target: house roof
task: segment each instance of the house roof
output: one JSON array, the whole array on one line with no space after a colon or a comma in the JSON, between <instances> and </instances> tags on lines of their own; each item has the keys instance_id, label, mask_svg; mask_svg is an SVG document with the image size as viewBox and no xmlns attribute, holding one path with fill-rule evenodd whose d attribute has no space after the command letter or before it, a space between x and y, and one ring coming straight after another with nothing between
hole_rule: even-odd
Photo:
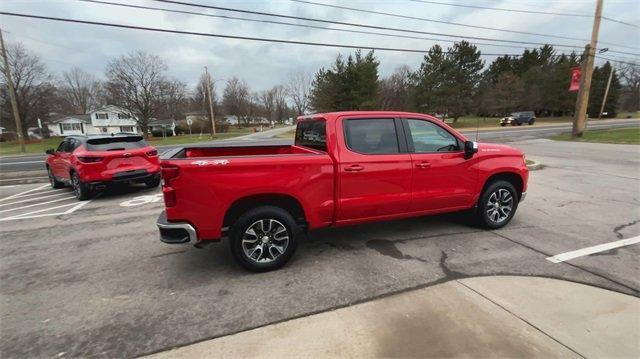
<instances>
[{"instance_id":1,"label":"house roof","mask_svg":"<svg viewBox=\"0 0 640 359\"><path fill-rule=\"evenodd\" d=\"M50 123L59 123L64 121L68 119L75 119L80 121L84 123L90 124L91 122L91 117L89 114L81 115L69 115L59 114L55 114L51 116L50 117Z\"/></svg>"}]
</instances>

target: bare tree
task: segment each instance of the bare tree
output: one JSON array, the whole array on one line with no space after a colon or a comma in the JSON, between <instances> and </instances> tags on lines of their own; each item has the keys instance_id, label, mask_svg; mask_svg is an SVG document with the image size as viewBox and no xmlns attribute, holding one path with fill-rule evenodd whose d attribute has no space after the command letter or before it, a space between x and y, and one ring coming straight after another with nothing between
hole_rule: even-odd
<instances>
[{"instance_id":1,"label":"bare tree","mask_svg":"<svg viewBox=\"0 0 640 359\"><path fill-rule=\"evenodd\" d=\"M287 101L286 103L287 92L285 86L280 85L273 87L272 91L274 92L275 116L276 116L275 120L278 122L282 122L283 119L288 111Z\"/></svg>"},{"instance_id":2,"label":"bare tree","mask_svg":"<svg viewBox=\"0 0 640 359\"><path fill-rule=\"evenodd\" d=\"M148 129L149 121L156 116L162 105L167 81L165 75L167 67L160 57L142 51L138 51L111 61L107 67L106 74L108 79L107 88L115 103L135 119L145 135L148 136Z\"/></svg>"},{"instance_id":3,"label":"bare tree","mask_svg":"<svg viewBox=\"0 0 640 359\"><path fill-rule=\"evenodd\" d=\"M294 105L298 115L304 115L310 106L310 95L312 79L307 73L299 72L291 75L285 88L286 90L286 95L290 98Z\"/></svg>"},{"instance_id":4,"label":"bare tree","mask_svg":"<svg viewBox=\"0 0 640 359\"><path fill-rule=\"evenodd\" d=\"M92 75L77 67L75 67L63 74L63 83L60 89L62 97L71 107L76 114L85 114L101 105L101 98L102 84Z\"/></svg>"},{"instance_id":5,"label":"bare tree","mask_svg":"<svg viewBox=\"0 0 640 359\"><path fill-rule=\"evenodd\" d=\"M640 110L640 63L634 63L622 64L617 71L623 81L623 84L621 100L623 108L629 111L636 111Z\"/></svg>"},{"instance_id":6,"label":"bare tree","mask_svg":"<svg viewBox=\"0 0 640 359\"><path fill-rule=\"evenodd\" d=\"M273 120L276 105L275 102L275 93L274 89L269 89L271 90L266 90L261 92L259 96L260 97L260 101L264 108L266 117L269 121Z\"/></svg>"},{"instance_id":7,"label":"bare tree","mask_svg":"<svg viewBox=\"0 0 640 359\"><path fill-rule=\"evenodd\" d=\"M234 115L240 119L244 119L245 123L248 121L249 111L248 105L250 99L249 88L245 81L241 80L236 77L233 77L228 80L224 91L222 100L223 106L227 114Z\"/></svg>"},{"instance_id":8,"label":"bare tree","mask_svg":"<svg viewBox=\"0 0 640 359\"><path fill-rule=\"evenodd\" d=\"M193 97L193 101L199 109L208 114L210 119L209 108L207 101L207 87L210 82L210 91L212 98L214 113L218 113L218 102L217 95L215 89L215 84L213 81L209 82L205 74L202 74L196 87L194 93Z\"/></svg>"},{"instance_id":9,"label":"bare tree","mask_svg":"<svg viewBox=\"0 0 640 359\"><path fill-rule=\"evenodd\" d=\"M22 120L23 137L26 138L28 128L36 125L38 118L45 118L54 106L53 100L55 93L55 89L51 82L51 76L47 73L45 68L38 57L28 52L23 45L18 43L7 46L7 51L8 63L11 68L11 73L17 101L19 114ZM10 103L7 88L7 80L5 73L4 64L2 64L2 89L1 94L3 107L9 106ZM2 125L8 128L14 128L14 121L7 121ZM11 113L11 109L6 109L5 113Z\"/></svg>"},{"instance_id":10,"label":"bare tree","mask_svg":"<svg viewBox=\"0 0 640 359\"><path fill-rule=\"evenodd\" d=\"M172 119L177 120L181 117L182 111L183 113L187 106L186 102L187 98L186 84L176 79L171 79L163 83L164 104L163 115Z\"/></svg>"},{"instance_id":11,"label":"bare tree","mask_svg":"<svg viewBox=\"0 0 640 359\"><path fill-rule=\"evenodd\" d=\"M397 68L390 76L385 78L380 82L379 89L379 107L383 110L408 110L411 98L411 70L406 64Z\"/></svg>"}]
</instances>

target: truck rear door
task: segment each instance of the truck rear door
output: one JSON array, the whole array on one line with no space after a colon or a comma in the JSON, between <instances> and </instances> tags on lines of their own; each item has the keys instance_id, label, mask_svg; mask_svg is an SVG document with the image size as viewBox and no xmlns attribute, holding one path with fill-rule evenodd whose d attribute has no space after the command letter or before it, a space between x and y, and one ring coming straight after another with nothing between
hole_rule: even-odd
<instances>
[{"instance_id":1,"label":"truck rear door","mask_svg":"<svg viewBox=\"0 0 640 359\"><path fill-rule=\"evenodd\" d=\"M357 222L368 218L383 217L402 213L407 211L411 196L411 178L412 174L411 157L406 151L406 143L398 136L403 134L400 121L392 118L367 118L339 118L337 129L343 132L337 136L340 150L340 162L338 168L339 186L337 222Z\"/></svg>"}]
</instances>

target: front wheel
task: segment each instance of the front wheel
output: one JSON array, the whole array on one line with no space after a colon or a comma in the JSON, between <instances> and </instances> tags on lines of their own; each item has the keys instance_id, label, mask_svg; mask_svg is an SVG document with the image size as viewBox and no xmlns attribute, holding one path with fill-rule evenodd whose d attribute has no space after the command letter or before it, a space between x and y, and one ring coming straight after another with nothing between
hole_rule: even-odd
<instances>
[{"instance_id":1,"label":"front wheel","mask_svg":"<svg viewBox=\"0 0 640 359\"><path fill-rule=\"evenodd\" d=\"M81 180L77 172L73 172L71 176L71 181L73 189L75 196L78 200L83 201L89 199L91 194L89 186L83 182Z\"/></svg>"},{"instance_id":2,"label":"front wheel","mask_svg":"<svg viewBox=\"0 0 640 359\"><path fill-rule=\"evenodd\" d=\"M280 268L291 258L296 249L299 229L292 216L286 211L280 208L271 206L264 206L250 210L242 215L232 227L230 233L230 249L237 262L246 269L256 272L264 272Z\"/></svg>"},{"instance_id":3,"label":"front wheel","mask_svg":"<svg viewBox=\"0 0 640 359\"><path fill-rule=\"evenodd\" d=\"M529 125L533 125L535 121L534 120L530 120L528 123Z\"/></svg>"},{"instance_id":4,"label":"front wheel","mask_svg":"<svg viewBox=\"0 0 640 359\"><path fill-rule=\"evenodd\" d=\"M159 176L155 176L150 179L149 179L144 182L146 187L149 188L155 188L159 186L160 182L160 178Z\"/></svg>"},{"instance_id":5,"label":"front wheel","mask_svg":"<svg viewBox=\"0 0 640 359\"><path fill-rule=\"evenodd\" d=\"M515 214L519 200L517 192L512 184L508 182L500 180L492 183L488 186L482 194L478 203L477 210L477 216L479 221L482 226L491 229L496 229L501 228L508 224Z\"/></svg>"}]
</instances>

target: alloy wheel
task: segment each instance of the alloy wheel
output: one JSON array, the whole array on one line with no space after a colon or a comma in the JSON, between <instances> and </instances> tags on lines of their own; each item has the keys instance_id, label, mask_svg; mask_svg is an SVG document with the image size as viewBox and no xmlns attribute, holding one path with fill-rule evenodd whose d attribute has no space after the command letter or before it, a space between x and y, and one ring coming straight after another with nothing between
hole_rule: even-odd
<instances>
[{"instance_id":1,"label":"alloy wheel","mask_svg":"<svg viewBox=\"0 0 640 359\"><path fill-rule=\"evenodd\" d=\"M508 219L510 214L513 210L514 200L513 196L510 191L504 188L499 188L490 195L488 201L486 205L486 212L489 219L493 222L497 224L501 223Z\"/></svg>"},{"instance_id":2,"label":"alloy wheel","mask_svg":"<svg viewBox=\"0 0 640 359\"><path fill-rule=\"evenodd\" d=\"M289 234L287 228L280 221L273 219L261 219L250 225L244 233L242 239L242 248L246 257L252 261L258 263L271 263L284 254L289 244Z\"/></svg>"}]
</instances>

